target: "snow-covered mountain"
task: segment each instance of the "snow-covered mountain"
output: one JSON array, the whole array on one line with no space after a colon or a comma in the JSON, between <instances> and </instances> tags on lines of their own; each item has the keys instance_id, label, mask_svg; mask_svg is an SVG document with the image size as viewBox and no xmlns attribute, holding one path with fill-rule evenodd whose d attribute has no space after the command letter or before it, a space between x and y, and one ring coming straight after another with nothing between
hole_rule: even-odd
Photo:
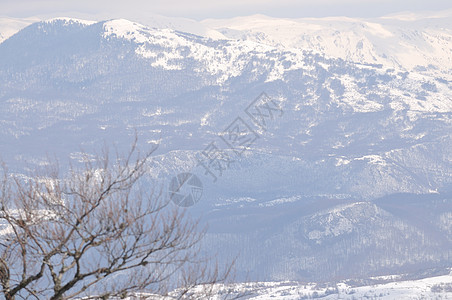
<instances>
[{"instance_id":1,"label":"snow-covered mountain","mask_svg":"<svg viewBox=\"0 0 452 300\"><path fill-rule=\"evenodd\" d=\"M404 14L392 15L374 19L357 19L341 17L313 19L282 19L272 18L260 15L222 20L206 20L201 23L217 30L226 36L234 39L251 40L272 45L315 51L330 57L334 57L365 64L380 64L387 68L400 68L408 70L429 71L433 73L446 73L449 81L452 67L452 55L451 51L452 33L450 26L452 22L452 10L434 14Z\"/></svg>"},{"instance_id":2,"label":"snow-covered mountain","mask_svg":"<svg viewBox=\"0 0 452 300\"><path fill-rule=\"evenodd\" d=\"M160 144L150 168L152 176L166 184L177 173L189 171L198 175L204 186L203 199L189 210L211 224L204 249L219 253L220 260L226 260L240 253L238 274L244 278L264 280L326 280L409 272L432 272L451 266L452 190L452 105L450 15L437 17L407 19L397 16L373 20L330 19L310 20L280 20L259 16L228 20L207 20L195 27L192 22L155 22L150 26L122 19L97 22L62 18L33 23L0 43L0 155L13 172L23 172L46 164L47 156L56 156L63 165L68 157L74 162L80 161L80 152L98 150L104 141L126 150L136 129L143 149ZM215 180L196 161L197 156L214 144L229 159ZM239 155L231 149L230 129L241 122L252 138L247 150ZM274 110L249 106L262 93Z\"/></svg>"},{"instance_id":3,"label":"snow-covered mountain","mask_svg":"<svg viewBox=\"0 0 452 300\"><path fill-rule=\"evenodd\" d=\"M134 18L137 22L151 28L170 29L215 39L250 40L278 47L301 49L321 53L327 56L365 64L383 65L388 68L397 68L421 71L431 73L443 73L449 77L452 67L452 55L450 50L452 41L452 33L450 27L452 20L452 9L447 11L418 13L403 13L390 15L378 18L363 19L344 17L289 19L274 18L262 15L258 15L228 19L207 19L200 22L182 18L172 18L156 15L148 15ZM26 26L38 21L38 17L24 19L0 18L0 43L4 40Z\"/></svg>"}]
</instances>

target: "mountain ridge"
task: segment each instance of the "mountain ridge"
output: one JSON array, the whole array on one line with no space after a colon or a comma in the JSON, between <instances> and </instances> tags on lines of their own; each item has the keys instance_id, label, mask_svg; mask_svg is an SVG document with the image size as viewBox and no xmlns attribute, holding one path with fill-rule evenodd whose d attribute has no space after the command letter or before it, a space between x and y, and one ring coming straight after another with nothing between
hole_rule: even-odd
<instances>
[{"instance_id":1,"label":"mountain ridge","mask_svg":"<svg viewBox=\"0 0 452 300\"><path fill-rule=\"evenodd\" d=\"M207 19L198 22L158 16L148 21L143 25L163 29L170 29L187 32L215 39L227 39L231 40L240 39L252 40L274 46L278 46L315 51L329 56L360 63L382 64L388 67L396 67L408 70L416 68L427 68L430 74L437 74L442 73L450 81L450 71L452 67L452 58L450 52L452 41L452 34L448 25L452 17L450 11L445 11L440 14L415 14L411 13L387 15L379 18L363 19L343 17L288 19L282 18L274 18L262 15L257 15L228 19ZM0 34L4 35L0 25ZM399 41L403 45L396 45ZM10 31L7 36L11 35Z\"/></svg>"},{"instance_id":2,"label":"mountain ridge","mask_svg":"<svg viewBox=\"0 0 452 300\"><path fill-rule=\"evenodd\" d=\"M200 216L211 225L205 247L212 253L221 248L220 260L235 256L238 248L243 250L238 273L242 275L253 269L253 279L266 280L294 279L315 280L387 274L450 266L450 241L442 238L450 229L450 192L452 188L452 89L446 73L428 67L410 70L365 62L355 62L323 55L317 52L267 44L266 40L216 39L165 28L155 28L124 20L111 20L89 23L58 19L31 24L0 44L0 154L13 172L22 173L48 165L49 154L60 161L62 169L81 162L81 152L95 153L105 141L127 152L129 142L138 133L140 149L148 149L158 144L158 151L149 163L150 177L162 187L180 172L192 172L203 181L203 199L188 210L190 214ZM233 160L214 181L198 163L197 157L214 145ZM244 121L256 139L240 156L227 144L228 128ZM280 113L266 114L265 125L250 117L249 108L259 99L270 99ZM392 196L390 203L379 199ZM414 213L411 218L403 209Z\"/></svg>"}]
</instances>

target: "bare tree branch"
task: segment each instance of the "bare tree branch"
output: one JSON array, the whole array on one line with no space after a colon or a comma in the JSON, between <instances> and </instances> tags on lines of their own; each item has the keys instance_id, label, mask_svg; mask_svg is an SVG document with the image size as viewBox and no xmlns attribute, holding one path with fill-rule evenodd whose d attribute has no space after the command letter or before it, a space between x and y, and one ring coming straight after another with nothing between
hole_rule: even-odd
<instances>
[{"instance_id":1,"label":"bare tree branch","mask_svg":"<svg viewBox=\"0 0 452 300\"><path fill-rule=\"evenodd\" d=\"M205 231L198 228L198 223L190 220L180 208L176 207L151 185L146 190L146 165L154 151L140 156L136 138L130 150L125 157L117 154L114 160L110 160L109 152L105 148L95 161L86 159L83 168L76 168L72 166L67 176L60 176L56 169L47 170L45 176L22 177L9 175L4 166L0 193L0 220L3 230L0 236L0 294L8 300L17 298L30 299L67 299L76 297L106 299L110 297L123 297L139 293L165 296L173 298L190 298L190 291L201 286L208 292L213 292L208 287L226 279L231 270L229 265L220 275L219 268L200 256L199 245Z\"/></svg>"}]
</instances>

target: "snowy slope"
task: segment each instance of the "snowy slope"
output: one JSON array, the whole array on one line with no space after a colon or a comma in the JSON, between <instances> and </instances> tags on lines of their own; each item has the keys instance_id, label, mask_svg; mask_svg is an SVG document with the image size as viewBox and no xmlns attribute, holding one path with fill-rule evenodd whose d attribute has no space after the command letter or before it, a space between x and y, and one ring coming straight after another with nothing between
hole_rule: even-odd
<instances>
[{"instance_id":1,"label":"snowy slope","mask_svg":"<svg viewBox=\"0 0 452 300\"><path fill-rule=\"evenodd\" d=\"M331 283L300 283L287 281L277 282L263 282L243 283L223 285L217 284L213 290L215 296L209 299L215 300L228 299L234 299L261 300L279 299L284 300L319 299L347 299L351 300L362 299L403 300L438 299L451 299L452 295L452 274L440 276L429 277L418 280L393 280L400 276L382 276L380 281L386 283L378 283L370 285L360 285L362 286L351 285L347 282ZM143 296L147 296L151 299L159 299L159 297L152 294L148 295L144 293ZM197 294L194 291L193 298L198 297L202 298L202 294ZM198 289L202 292L202 285ZM125 298L131 300L134 298Z\"/></svg>"},{"instance_id":2,"label":"snowy slope","mask_svg":"<svg viewBox=\"0 0 452 300\"><path fill-rule=\"evenodd\" d=\"M197 21L191 19L185 18L168 17L160 15L146 13L145 15L139 16L134 16L131 18L125 18L131 20L144 25L151 28L166 29L170 29L182 32L184 32L215 39L226 39L226 37L219 32Z\"/></svg>"},{"instance_id":3,"label":"snowy slope","mask_svg":"<svg viewBox=\"0 0 452 300\"><path fill-rule=\"evenodd\" d=\"M347 283L329 284L299 284L291 282L260 282L254 283L233 285L232 288L238 295L243 295L241 299L259 300L270 299L296 300L303 299L361 299L403 300L412 299L451 299L452 295L452 275L444 275L417 280L401 281L396 281L366 286L351 286ZM230 286L225 287L219 287L221 296L221 291L227 290ZM217 299L221 299L220 295Z\"/></svg>"},{"instance_id":4,"label":"snowy slope","mask_svg":"<svg viewBox=\"0 0 452 300\"><path fill-rule=\"evenodd\" d=\"M450 26L452 22L452 11L438 15L396 15L373 19L357 19L341 17L314 19L279 19L259 15L222 20L204 20L202 23L218 30L228 37L236 39L253 40L273 45L280 45L284 47L310 50L349 61L359 62L365 64L381 64L386 67L401 68L409 70L426 68L448 74L452 68L452 30Z\"/></svg>"},{"instance_id":5,"label":"snowy slope","mask_svg":"<svg viewBox=\"0 0 452 300\"><path fill-rule=\"evenodd\" d=\"M227 80L240 75L242 70L246 65L252 56L269 60L272 64L272 70L267 76L266 81L283 80L287 73L304 67L304 52L286 45L282 49L276 45L267 46L262 40L257 41L249 40L220 42L219 47L189 39L185 36L171 29L156 29L125 20L112 20L104 24L104 38L113 37L125 39L139 44L135 52L145 58L154 60L152 66L159 67L169 70L180 70L184 65L184 60L193 59L199 62L203 66L195 71L200 72L206 72L218 77L216 84L222 84ZM448 85L440 85L441 92L436 96L430 97L429 101L421 103L413 99L412 95L401 92L398 86L402 84L412 86L414 91L423 89L418 84L428 84L436 80L435 76L416 72L402 78L403 82L395 80L391 86L380 85L386 95L394 95L394 100L390 105L396 110L408 109L413 111L432 112L447 112L452 111L452 99ZM339 105L348 105L356 111L365 112L373 112L382 110L384 106L380 103L370 100L367 96L360 93L355 80L347 76L342 76L340 80L345 88L343 96L339 101ZM352 45L345 45L335 42L331 42L338 47L329 49L323 48L317 49L313 46L300 47L309 50L315 49L320 52L346 60L357 61L361 63L377 63L366 56L359 58L353 56L357 53L350 54L353 49ZM435 46L438 51L445 51L440 55L428 50L429 55L435 60L437 65L445 69L444 77L447 77L447 72L452 66L452 45L452 38L449 43L445 43L445 47ZM409 64L417 61L411 57L405 57L406 61L398 64L396 71L401 72L406 69L411 69L415 66ZM279 31L284 31L280 26L280 20L276 20L276 25L266 18L257 24L267 24L268 28ZM377 30L374 34L378 35L383 32L380 25L374 24L367 27ZM394 70L384 69L378 72L382 75L390 75ZM420 66L428 66L432 61L422 61ZM241 20L240 24L246 28L250 25L245 21ZM363 31L359 31L354 34L361 37L366 35ZM293 41L293 35L287 35L287 41ZM323 38L330 35L324 32L319 32ZM397 53L390 49L384 49L388 53ZM399 48L400 54L409 50ZM349 35L348 31L344 28L343 35ZM390 42L385 41L383 45L394 45ZM299 26L306 30L309 26ZM433 84L432 89L436 89L437 85ZM341 52L347 50L349 54L345 54ZM400 36L394 39L400 41ZM388 31L384 34L390 35Z\"/></svg>"},{"instance_id":6,"label":"snowy slope","mask_svg":"<svg viewBox=\"0 0 452 300\"><path fill-rule=\"evenodd\" d=\"M0 43L16 33L20 30L31 24L35 22L40 21L40 19L36 18L32 18L22 19L12 18L0 17Z\"/></svg>"}]
</instances>

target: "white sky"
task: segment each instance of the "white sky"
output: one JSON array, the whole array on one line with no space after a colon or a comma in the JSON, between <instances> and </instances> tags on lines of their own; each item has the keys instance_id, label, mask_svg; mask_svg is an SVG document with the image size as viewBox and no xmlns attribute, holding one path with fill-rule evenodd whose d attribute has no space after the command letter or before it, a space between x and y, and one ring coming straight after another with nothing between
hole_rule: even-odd
<instances>
[{"instance_id":1,"label":"white sky","mask_svg":"<svg viewBox=\"0 0 452 300\"><path fill-rule=\"evenodd\" d=\"M129 18L135 15L142 16L149 14L158 14L173 17L185 17L199 20L207 18L222 18L258 14L263 14L276 17L314 17L337 16L362 17L375 17L405 11L432 11L448 9L452 8L452 0L321 0L193 0L189 1L173 0L140 0L110 1L102 0L98 1L90 0L46 0L42 1L30 0L0 0L0 16L19 17L29 17L38 15L53 16L87 17L91 16L104 17L120 17Z\"/></svg>"}]
</instances>

